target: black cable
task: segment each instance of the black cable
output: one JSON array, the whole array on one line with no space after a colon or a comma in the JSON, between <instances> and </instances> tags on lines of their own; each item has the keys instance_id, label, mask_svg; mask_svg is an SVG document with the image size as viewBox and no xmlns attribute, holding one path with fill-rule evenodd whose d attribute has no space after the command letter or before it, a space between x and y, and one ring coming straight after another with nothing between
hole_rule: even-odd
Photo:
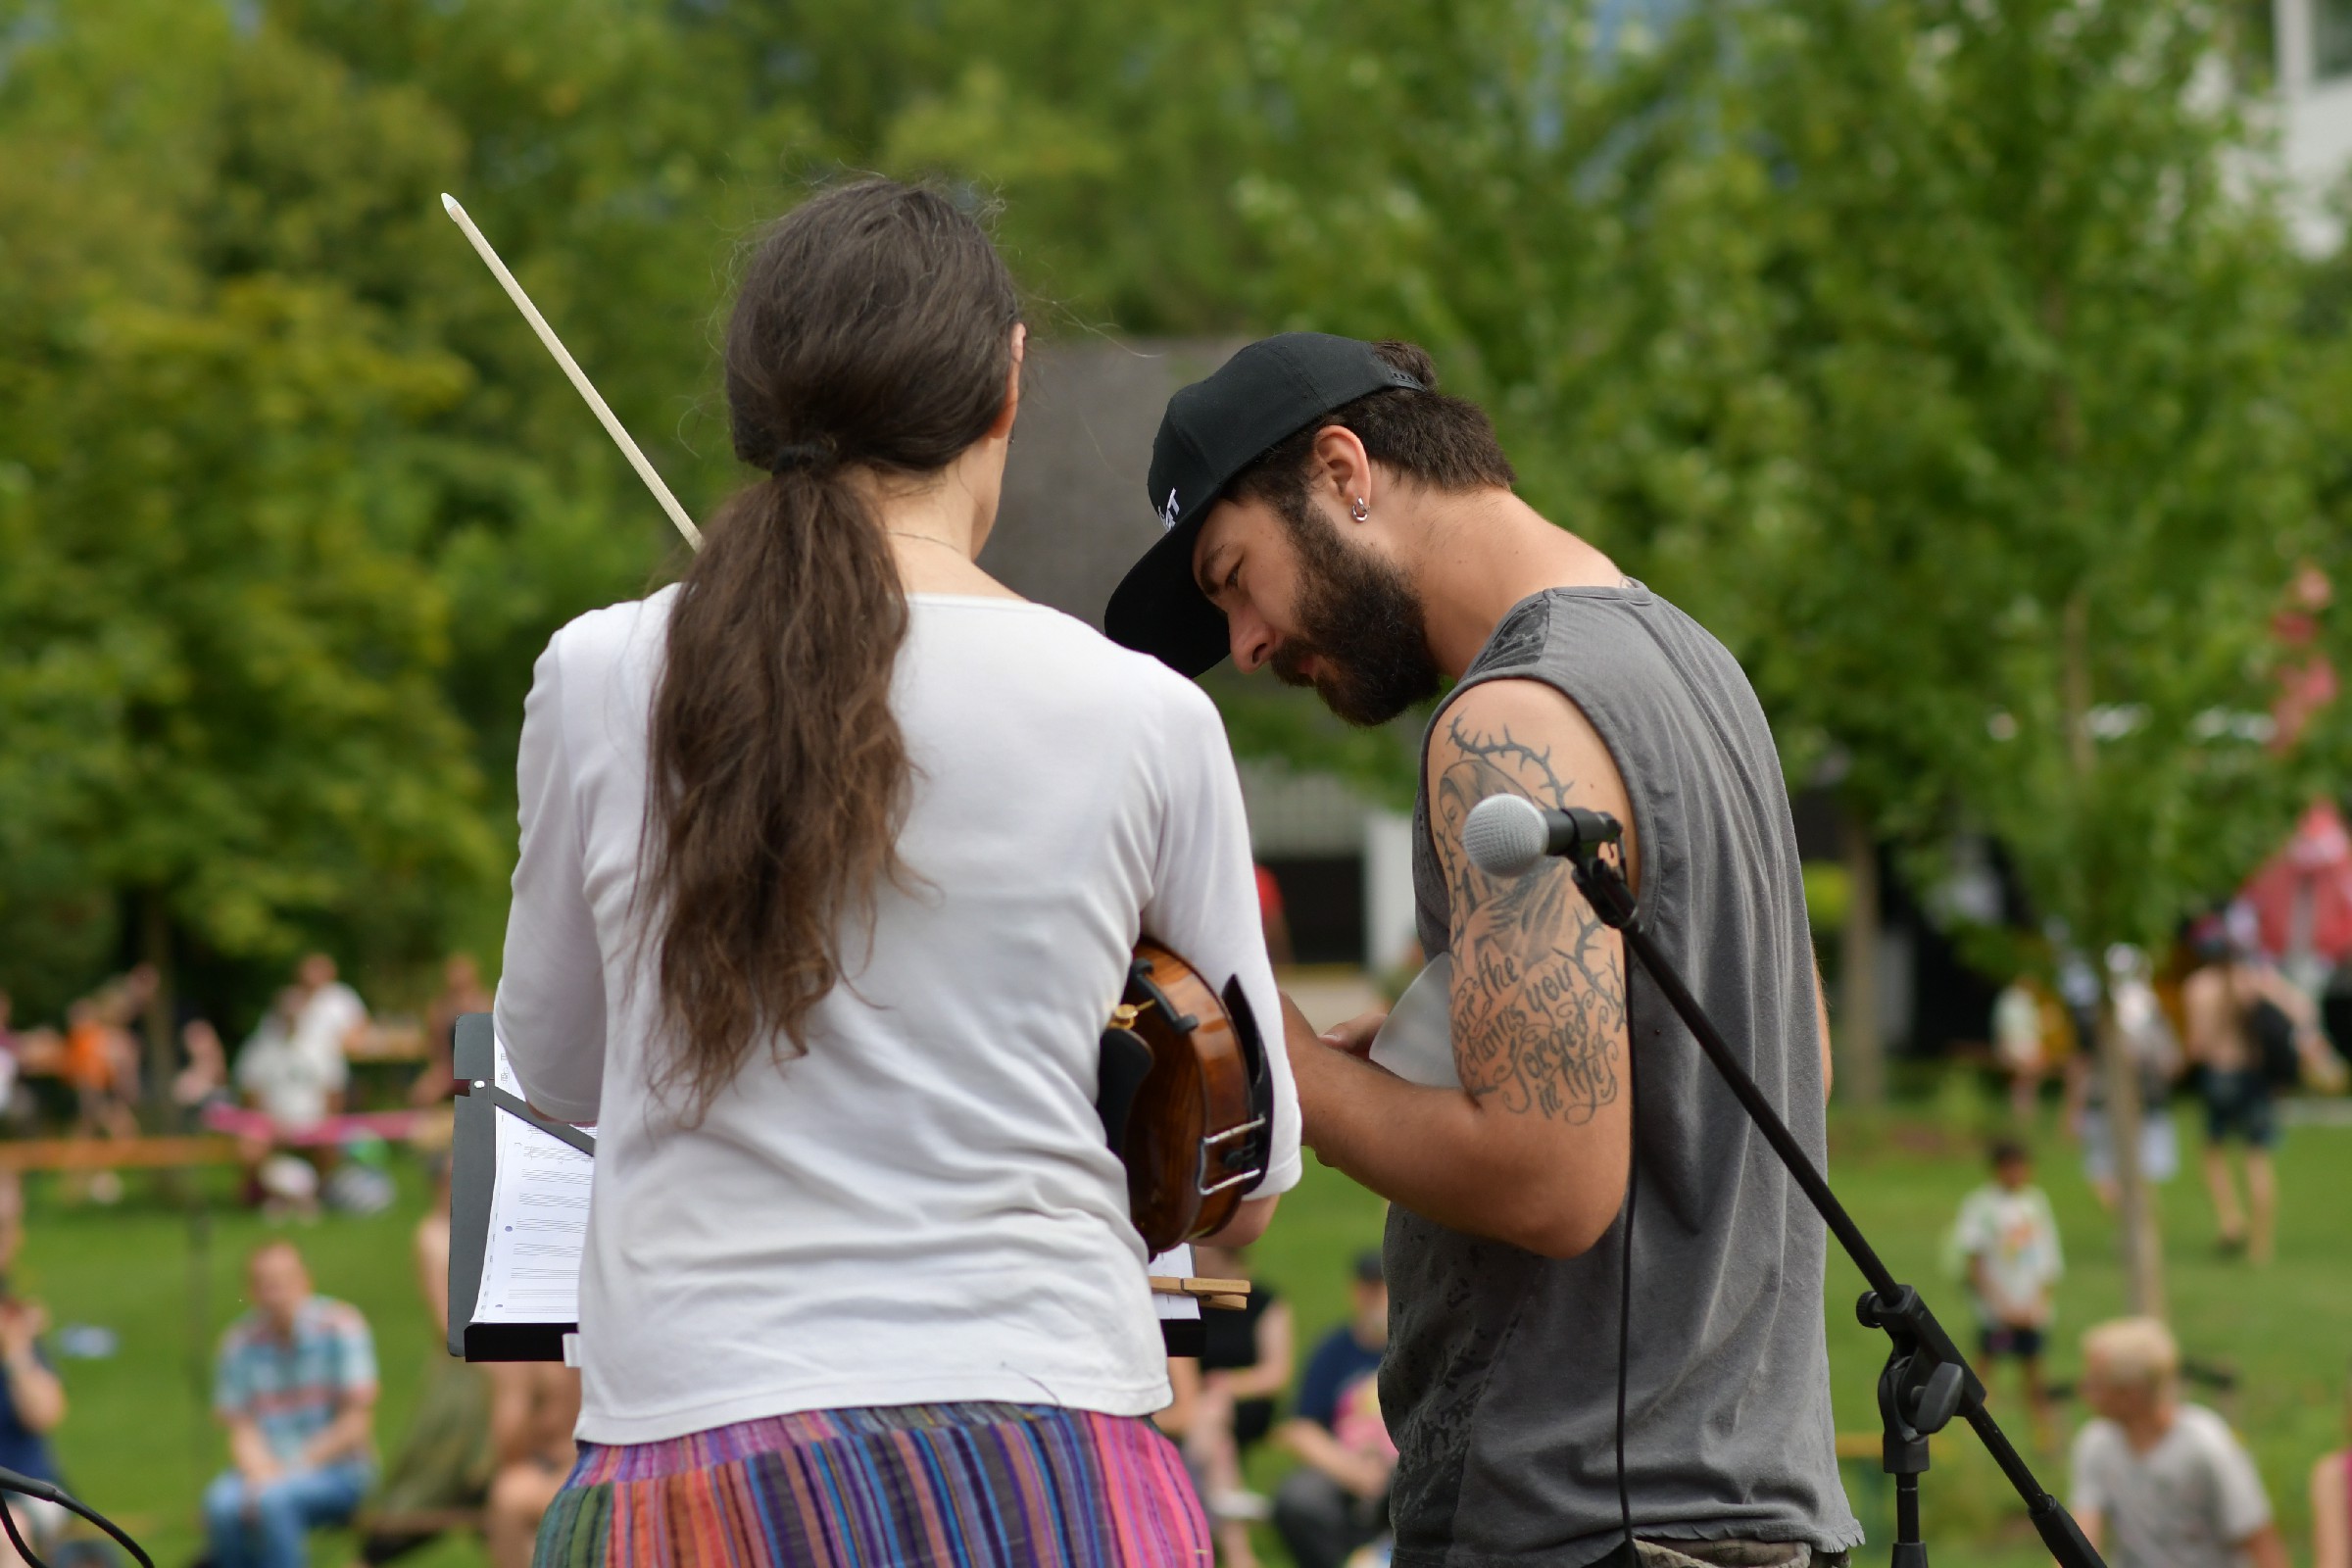
<instances>
[{"instance_id":1,"label":"black cable","mask_svg":"<svg viewBox=\"0 0 2352 1568\"><path fill-rule=\"evenodd\" d=\"M1631 1264L1639 1185L1638 1136L1639 1088L1638 1046L1628 1006L1627 1023L1629 1161L1622 1246L1615 1446L1616 1477L1627 1568L1634 1568L1639 1559L1631 1523L1630 1494L1625 1457L1627 1418L1631 1306ZM1630 963L1625 976L1630 1000Z\"/></svg>"},{"instance_id":2,"label":"black cable","mask_svg":"<svg viewBox=\"0 0 2352 1568\"><path fill-rule=\"evenodd\" d=\"M104 1515L82 1503L54 1484L0 1467L0 1492L12 1492L54 1503L95 1525L127 1550L142 1568L155 1568L152 1558L133 1539ZM32 1553L21 1538L12 1512L0 1501L0 1526L30 1568L45 1568L42 1560Z\"/></svg>"},{"instance_id":3,"label":"black cable","mask_svg":"<svg viewBox=\"0 0 2352 1568\"><path fill-rule=\"evenodd\" d=\"M20 1532L13 1509L7 1506L4 1499L0 1499L0 1523L17 1554L28 1568L47 1568L46 1563L25 1542Z\"/></svg>"}]
</instances>

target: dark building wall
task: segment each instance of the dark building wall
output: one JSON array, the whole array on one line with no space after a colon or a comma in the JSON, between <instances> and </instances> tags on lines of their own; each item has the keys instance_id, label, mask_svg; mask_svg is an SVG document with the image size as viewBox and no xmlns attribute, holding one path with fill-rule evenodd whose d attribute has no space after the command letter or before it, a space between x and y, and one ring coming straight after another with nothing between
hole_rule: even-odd
<instances>
[{"instance_id":1,"label":"dark building wall","mask_svg":"<svg viewBox=\"0 0 2352 1568\"><path fill-rule=\"evenodd\" d=\"M1000 517L978 564L1014 591L1100 626L1102 608L1126 569L1159 535L1159 525L1144 494L1152 438L1169 395L1212 371L1239 343L1150 340L1132 344L1098 337L1078 343L1033 345L1025 361L1021 406L1013 434Z\"/></svg>"}]
</instances>

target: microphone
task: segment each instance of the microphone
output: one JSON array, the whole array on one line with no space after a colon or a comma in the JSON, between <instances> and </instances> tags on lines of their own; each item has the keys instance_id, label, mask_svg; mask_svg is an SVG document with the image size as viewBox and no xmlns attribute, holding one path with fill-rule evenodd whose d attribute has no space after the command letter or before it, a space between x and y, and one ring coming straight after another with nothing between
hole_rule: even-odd
<instances>
[{"instance_id":1,"label":"microphone","mask_svg":"<svg viewBox=\"0 0 2352 1568\"><path fill-rule=\"evenodd\" d=\"M1479 803L1465 822L1462 837L1464 850L1482 870L1498 877L1521 877L1546 858L1575 856L1583 847L1617 842L1623 831L1614 816L1581 808L1546 809L1517 795L1498 794Z\"/></svg>"}]
</instances>

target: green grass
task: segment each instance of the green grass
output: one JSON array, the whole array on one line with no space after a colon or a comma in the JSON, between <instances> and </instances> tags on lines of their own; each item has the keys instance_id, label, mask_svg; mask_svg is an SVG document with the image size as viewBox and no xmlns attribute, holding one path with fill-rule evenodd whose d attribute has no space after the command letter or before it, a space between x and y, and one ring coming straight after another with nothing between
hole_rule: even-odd
<instances>
[{"instance_id":1,"label":"green grass","mask_svg":"<svg viewBox=\"0 0 2352 1568\"><path fill-rule=\"evenodd\" d=\"M121 1335L122 1351L110 1360L64 1362L73 1408L57 1444L71 1483L90 1501L129 1524L165 1565L186 1562L201 1549L195 1510L202 1485L224 1461L220 1442L205 1414L204 1383L216 1333L238 1310L242 1254L269 1231L258 1218L229 1208L216 1186L202 1226L139 1180L119 1209L69 1207L37 1184L15 1288L47 1300L58 1322L103 1324ZM2239 1370L2239 1392L2218 1403L2250 1443L2295 1554L2309 1551L2305 1480L2313 1458L2342 1442L2343 1381L2352 1326L2352 1128L2295 1128L2279 1155L2284 1210L2278 1262L2264 1272L2212 1256L2212 1223L2192 1167L2162 1194L2173 1319L2189 1353ZM1937 1118L1838 1123L1833 1180L1898 1276L1922 1285L1949 1327L1974 1338L1961 1294L1939 1271L1939 1242L1962 1195L1982 1177L1974 1140L1956 1131L1976 1112L1967 1102ZM386 1214L295 1228L320 1288L364 1307L374 1326L386 1380L378 1434L388 1449L404 1432L431 1333L409 1267L409 1231L425 1199L418 1179L404 1170L400 1202ZM1293 1300L1303 1349L1344 1313L1349 1256L1379 1240L1379 1201L1310 1160L1307 1179L1287 1202L1255 1265ZM1998 1476L1965 1431L1939 1438L1924 1490L1931 1546L1944 1568L2016 1568L2042 1560ZM2053 1372L2072 1378L2080 1330L2122 1307L2122 1283L2111 1234L2082 1182L2072 1149L2048 1139L2038 1174L2058 1212L2069 1255ZM1839 1429L1875 1432L1874 1381L1885 1344L1851 1318L1860 1279L1839 1259L1828 1280L1830 1346ZM1873 1539L1862 1560L1879 1561L1889 1524L1884 1480L1867 1466L1847 1466L1847 1484ZM478 1546L455 1541L410 1559L421 1568L479 1564ZM327 1537L315 1559L331 1567L349 1560L348 1537ZM2048 1483L2063 1492L2063 1457L2028 1450ZM2014 1396L1995 1404L2023 1446L2029 1437ZM1252 1475L1271 1482L1277 1464L1262 1455Z\"/></svg>"}]
</instances>

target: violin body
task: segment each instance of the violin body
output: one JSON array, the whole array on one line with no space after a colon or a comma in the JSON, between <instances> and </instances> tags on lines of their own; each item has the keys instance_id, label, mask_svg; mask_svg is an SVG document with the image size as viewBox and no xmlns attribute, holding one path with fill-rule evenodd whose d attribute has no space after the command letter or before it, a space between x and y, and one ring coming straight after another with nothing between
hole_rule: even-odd
<instances>
[{"instance_id":1,"label":"violin body","mask_svg":"<svg viewBox=\"0 0 2352 1568\"><path fill-rule=\"evenodd\" d=\"M1271 1148L1271 1089L1263 1040L1237 979L1218 991L1185 959L1148 938L1138 944L1125 991L1103 1039L1102 1110L1107 1138L1126 1165L1131 1217L1152 1254L1213 1233L1231 1222L1247 1191L1264 1175Z\"/></svg>"}]
</instances>

